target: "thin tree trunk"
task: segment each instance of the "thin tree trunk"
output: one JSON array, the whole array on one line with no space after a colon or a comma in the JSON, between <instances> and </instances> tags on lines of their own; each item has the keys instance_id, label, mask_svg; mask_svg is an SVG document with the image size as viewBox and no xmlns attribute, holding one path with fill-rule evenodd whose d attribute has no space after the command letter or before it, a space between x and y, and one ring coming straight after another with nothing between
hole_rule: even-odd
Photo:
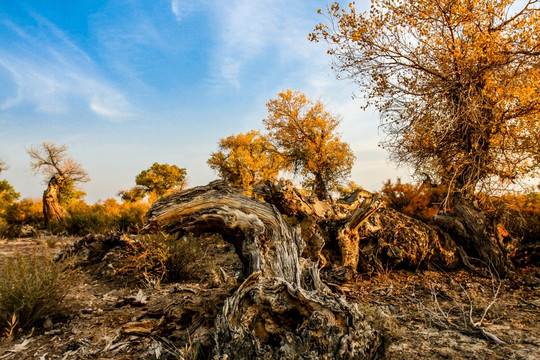
<instances>
[{"instance_id":1,"label":"thin tree trunk","mask_svg":"<svg viewBox=\"0 0 540 360\"><path fill-rule=\"evenodd\" d=\"M317 173L315 176L315 182L314 193L318 200L325 200L329 198L328 190L325 182L321 173Z\"/></svg>"}]
</instances>

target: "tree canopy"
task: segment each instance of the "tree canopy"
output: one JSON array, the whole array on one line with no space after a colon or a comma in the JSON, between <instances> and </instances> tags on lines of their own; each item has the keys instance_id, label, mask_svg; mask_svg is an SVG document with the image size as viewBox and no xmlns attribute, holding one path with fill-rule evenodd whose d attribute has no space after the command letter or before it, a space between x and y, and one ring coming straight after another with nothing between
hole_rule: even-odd
<instances>
[{"instance_id":1,"label":"tree canopy","mask_svg":"<svg viewBox=\"0 0 540 360\"><path fill-rule=\"evenodd\" d=\"M311 36L313 41L324 40L329 44L329 52L333 57L335 70L342 76L353 80L363 89L368 100L377 107L381 115L381 126L387 136L382 142L394 160L412 165L418 174L427 174L435 180L447 184L453 194L469 197L480 188L489 190L493 184L506 184L538 173L540 156L540 13L537 0L530 0L519 3L513 0L415 0L411 1L391 0L372 1L369 12L358 13L353 2L346 9L334 2L328 9L328 24L319 24Z\"/></svg>"},{"instance_id":2,"label":"tree canopy","mask_svg":"<svg viewBox=\"0 0 540 360\"><path fill-rule=\"evenodd\" d=\"M69 179L76 183L88 182L90 179L87 172L82 167L82 166L73 159L68 157L66 144L59 146L51 142L45 141L39 146L32 146L27 151L31 159L30 165L32 170L36 173L41 173L44 177L44 181L48 182L53 176L58 175L66 179Z\"/></svg>"},{"instance_id":3,"label":"tree canopy","mask_svg":"<svg viewBox=\"0 0 540 360\"><path fill-rule=\"evenodd\" d=\"M329 192L336 189L338 185L348 177L354 162L355 156L347 143L341 140L337 128L340 123L338 119L327 111L321 101L312 101L299 91L287 90L278 94L276 99L271 100L267 103L268 115L263 121L269 133L269 140L284 159L286 166L301 174L304 178L303 184L306 188L311 189L317 198L322 199L328 198Z\"/></svg>"},{"instance_id":4,"label":"tree canopy","mask_svg":"<svg viewBox=\"0 0 540 360\"><path fill-rule=\"evenodd\" d=\"M263 134L255 130L221 139L219 143L219 151L212 153L208 163L211 168L217 171L221 177L233 185L247 189L278 177L281 171L291 171L302 176L304 187L312 192L319 199L327 199L331 191L337 190L338 186L349 176L355 157L348 144L342 141L337 130L340 121L328 112L320 101L312 101L299 91L286 90L278 94L277 98L267 102L268 116L262 121L269 133Z\"/></svg>"},{"instance_id":5,"label":"tree canopy","mask_svg":"<svg viewBox=\"0 0 540 360\"><path fill-rule=\"evenodd\" d=\"M6 180L0 180L0 225L3 220L7 207L20 197L20 193L16 192L12 185ZM0 161L0 173L8 169L8 167L1 158Z\"/></svg>"},{"instance_id":6,"label":"tree canopy","mask_svg":"<svg viewBox=\"0 0 540 360\"><path fill-rule=\"evenodd\" d=\"M146 194L144 189L139 186L135 186L127 190L120 190L117 194L122 200L122 201L130 203L136 202L144 198Z\"/></svg>"},{"instance_id":7,"label":"tree canopy","mask_svg":"<svg viewBox=\"0 0 540 360\"><path fill-rule=\"evenodd\" d=\"M141 171L136 177L135 183L141 187L146 194L154 195L158 198L163 196L169 192L175 190L182 190L187 184L187 179L186 177L187 173L185 168L181 168L176 165L161 164L154 162L151 167L146 170Z\"/></svg>"},{"instance_id":8,"label":"tree canopy","mask_svg":"<svg viewBox=\"0 0 540 360\"><path fill-rule=\"evenodd\" d=\"M268 180L276 179L280 170L284 168L283 160L279 154L272 150L273 147L270 143L267 138L257 131L253 130L248 132L230 136L219 141L219 150L212 153L207 163L212 169L217 171L220 177L228 182L233 186L248 189L261 184Z\"/></svg>"}]
</instances>

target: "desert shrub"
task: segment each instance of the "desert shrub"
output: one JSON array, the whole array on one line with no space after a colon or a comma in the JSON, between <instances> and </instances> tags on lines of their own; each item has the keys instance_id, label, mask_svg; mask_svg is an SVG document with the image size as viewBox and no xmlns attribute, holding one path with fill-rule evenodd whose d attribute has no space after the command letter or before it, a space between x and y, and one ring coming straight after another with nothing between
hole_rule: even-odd
<instances>
[{"instance_id":1,"label":"desert shrub","mask_svg":"<svg viewBox=\"0 0 540 360\"><path fill-rule=\"evenodd\" d=\"M106 213L102 207L93 205L85 207L77 206L68 210L68 216L65 218L63 226L66 232L72 235L76 235L83 236L81 235L104 233L111 230L115 230L115 220L113 215Z\"/></svg>"},{"instance_id":2,"label":"desert shrub","mask_svg":"<svg viewBox=\"0 0 540 360\"><path fill-rule=\"evenodd\" d=\"M481 199L481 204L489 218L498 225L499 229L503 236L510 235L518 240L521 244L532 244L537 243L540 238L540 193L532 191L522 193L516 192L494 197L483 196Z\"/></svg>"},{"instance_id":3,"label":"desert shrub","mask_svg":"<svg viewBox=\"0 0 540 360\"><path fill-rule=\"evenodd\" d=\"M199 276L200 262L204 260L206 256L205 252L201 248L199 240L190 234L182 237L161 233L156 234L144 235L139 237L137 241L133 242L128 250L125 260L125 264L120 271L129 276L133 276L142 282L154 284L158 284L162 282L177 282L185 280L195 279Z\"/></svg>"},{"instance_id":4,"label":"desert shrub","mask_svg":"<svg viewBox=\"0 0 540 360\"><path fill-rule=\"evenodd\" d=\"M109 199L90 205L87 204L83 201L78 201L71 204L67 209L68 214L63 221L50 224L50 229L55 233L65 232L71 235L103 234L112 231L130 232L135 233L142 227L144 221L144 217L149 208L149 204L140 202L119 204L115 199Z\"/></svg>"},{"instance_id":5,"label":"desert shrub","mask_svg":"<svg viewBox=\"0 0 540 360\"><path fill-rule=\"evenodd\" d=\"M17 202L12 203L6 208L4 217L5 221L9 224L24 225L37 225L43 223L43 206L41 200L36 200L27 198Z\"/></svg>"},{"instance_id":6,"label":"desert shrub","mask_svg":"<svg viewBox=\"0 0 540 360\"><path fill-rule=\"evenodd\" d=\"M21 235L21 229L27 225L30 225L31 227L38 228L43 221L42 203L40 200L24 199L19 201L10 203L2 209L0 217L0 237L5 237L9 238L18 237Z\"/></svg>"},{"instance_id":7,"label":"desert shrub","mask_svg":"<svg viewBox=\"0 0 540 360\"><path fill-rule=\"evenodd\" d=\"M62 265L53 262L51 258L45 255L36 254L29 256L22 256L17 254L13 257L4 259L0 265L0 329L11 328L12 334L14 325L18 328L25 330L41 324L46 318L61 315L64 310L62 301L67 292L69 281Z\"/></svg>"},{"instance_id":8,"label":"desert shrub","mask_svg":"<svg viewBox=\"0 0 540 360\"><path fill-rule=\"evenodd\" d=\"M7 223L6 218L6 214L7 208L15 202L15 200L19 198L20 194L16 192L12 186L5 180L0 180L0 225L4 225ZM2 167L0 162L0 171L1 173Z\"/></svg>"},{"instance_id":9,"label":"desert shrub","mask_svg":"<svg viewBox=\"0 0 540 360\"><path fill-rule=\"evenodd\" d=\"M132 203L123 203L121 207L117 221L118 230L124 232L128 232L133 233L138 231L143 225L145 218L145 213L149 210L150 204L138 202Z\"/></svg>"},{"instance_id":10,"label":"desert shrub","mask_svg":"<svg viewBox=\"0 0 540 360\"><path fill-rule=\"evenodd\" d=\"M447 192L445 186L436 186L428 182L414 184L402 183L400 177L395 184L391 180L387 180L380 192L382 199L386 202L388 206L400 212L425 222L429 222L432 216L438 212L445 200Z\"/></svg>"}]
</instances>

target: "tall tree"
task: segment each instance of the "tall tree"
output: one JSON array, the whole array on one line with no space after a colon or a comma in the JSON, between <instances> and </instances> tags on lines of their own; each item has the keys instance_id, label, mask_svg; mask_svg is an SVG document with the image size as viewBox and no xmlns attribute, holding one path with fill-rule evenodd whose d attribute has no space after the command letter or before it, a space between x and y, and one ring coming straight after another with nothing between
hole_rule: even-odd
<instances>
[{"instance_id":1,"label":"tall tree","mask_svg":"<svg viewBox=\"0 0 540 360\"><path fill-rule=\"evenodd\" d=\"M396 161L412 165L418 173L427 174L435 180L448 186L453 206L471 237L470 241L483 260L492 264L501 271L505 271L504 249L488 238L485 218L473 204L476 192L538 174L540 155L540 13L537 0L518 2L514 0L411 0L373 0L369 12L358 13L353 3L344 9L334 2L328 9L329 25L319 24L311 36L312 40L324 39L329 45L329 52L334 58L334 68L343 76L353 80L365 91L366 96L380 111L382 129L388 134L383 143Z\"/></svg>"},{"instance_id":2,"label":"tall tree","mask_svg":"<svg viewBox=\"0 0 540 360\"><path fill-rule=\"evenodd\" d=\"M31 146L27 151L31 159L31 168L36 174L40 173L44 176L44 180L47 184L47 188L43 195L43 211L46 226L51 220L60 221L66 216L66 211L63 205L69 202L72 198L80 197L82 193L76 187L77 184L87 182L90 180L87 172L83 169L81 165L67 155L67 145L58 146L52 142L45 141L39 146Z\"/></svg>"},{"instance_id":3,"label":"tall tree","mask_svg":"<svg viewBox=\"0 0 540 360\"><path fill-rule=\"evenodd\" d=\"M329 197L329 192L337 188L339 184L349 176L355 157L348 144L341 140L337 131L339 120L328 112L320 101L312 101L299 91L287 90L278 94L277 99L270 100L267 104L269 115L262 121L269 132L269 138L289 166L295 171L304 176L304 186L312 190L316 197L321 200Z\"/></svg>"},{"instance_id":4,"label":"tall tree","mask_svg":"<svg viewBox=\"0 0 540 360\"><path fill-rule=\"evenodd\" d=\"M225 180L233 186L242 188L249 189L256 185L260 185L266 181L277 178L280 170L284 168L283 160L279 154L273 150L273 146L269 142L267 138L257 131L253 130L244 134L232 135L226 138L221 139L219 143L219 150L211 154L210 158L207 162L210 167L218 172L220 177Z\"/></svg>"},{"instance_id":5,"label":"tall tree","mask_svg":"<svg viewBox=\"0 0 540 360\"><path fill-rule=\"evenodd\" d=\"M147 194L156 199L159 198L172 191L182 190L187 184L187 179L186 177L187 173L185 168L179 168L177 165L161 164L154 162L151 167L146 170L141 171L136 177L136 184Z\"/></svg>"}]
</instances>

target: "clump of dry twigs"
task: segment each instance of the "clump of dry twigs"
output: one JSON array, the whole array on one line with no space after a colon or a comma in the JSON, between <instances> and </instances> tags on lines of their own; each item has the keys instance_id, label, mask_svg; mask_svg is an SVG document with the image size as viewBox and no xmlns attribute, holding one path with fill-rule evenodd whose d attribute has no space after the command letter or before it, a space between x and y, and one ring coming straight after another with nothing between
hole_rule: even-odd
<instances>
[{"instance_id":1,"label":"clump of dry twigs","mask_svg":"<svg viewBox=\"0 0 540 360\"><path fill-rule=\"evenodd\" d=\"M155 234L145 235L139 237L136 241L129 243L130 248L128 249L126 258L120 272L129 276L133 276L146 285L153 287L158 286L163 283L177 282L197 278L201 269L200 262L206 258L206 254L201 247L201 245L197 239L191 235L181 237L160 233Z\"/></svg>"},{"instance_id":2,"label":"clump of dry twigs","mask_svg":"<svg viewBox=\"0 0 540 360\"><path fill-rule=\"evenodd\" d=\"M490 275L490 284L489 289L486 289L479 284L476 290L471 286L469 288L446 273L448 279L449 287L445 288L439 284L430 283L429 288L431 296L429 301L425 301L417 300L418 307L425 317L428 322L442 329L452 329L470 335L483 337L498 344L506 343L500 339L495 335L485 330L484 326L489 316L488 314L494 309L499 297L503 282L497 274L488 267Z\"/></svg>"}]
</instances>

